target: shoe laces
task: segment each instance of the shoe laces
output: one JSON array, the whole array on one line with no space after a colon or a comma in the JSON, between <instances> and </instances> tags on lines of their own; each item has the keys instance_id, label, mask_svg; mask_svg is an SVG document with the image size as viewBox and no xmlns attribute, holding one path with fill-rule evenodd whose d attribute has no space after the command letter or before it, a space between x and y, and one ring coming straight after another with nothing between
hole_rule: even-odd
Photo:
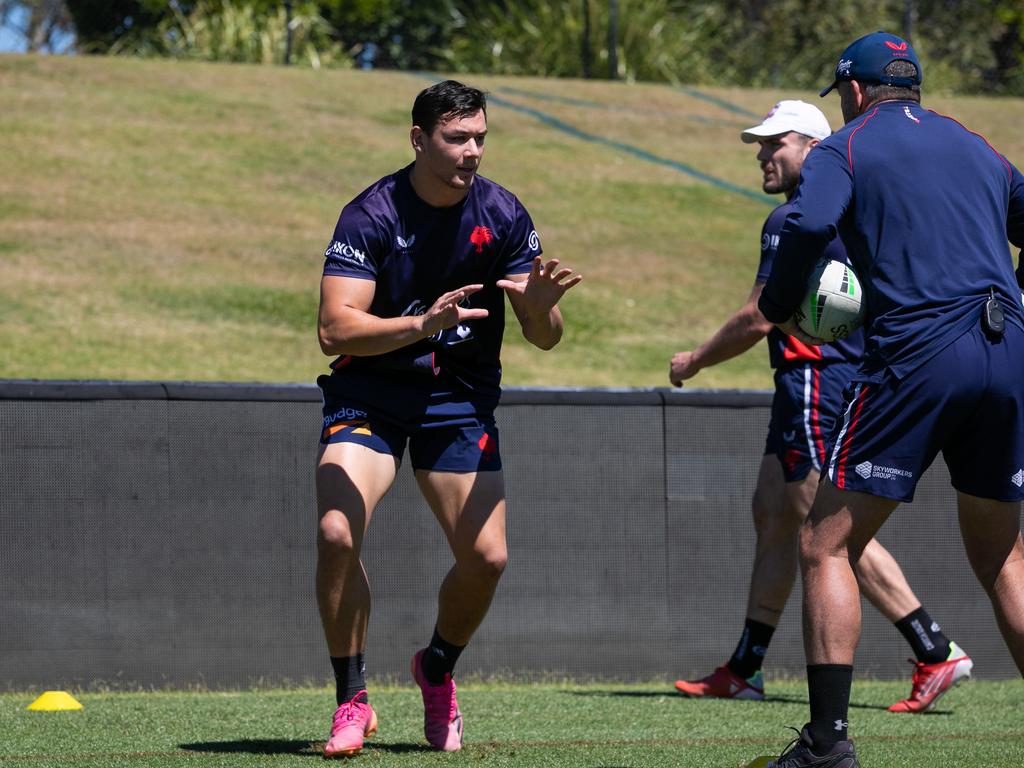
<instances>
[{"instance_id":1,"label":"shoe laces","mask_svg":"<svg viewBox=\"0 0 1024 768\"><path fill-rule=\"evenodd\" d=\"M434 685L427 682L426 688L425 707L432 719L446 718L447 722L451 722L455 717L458 711L455 684L450 675L446 675L443 683L439 685Z\"/></svg>"},{"instance_id":2,"label":"shoe laces","mask_svg":"<svg viewBox=\"0 0 1024 768\"><path fill-rule=\"evenodd\" d=\"M335 712L333 719L335 726L351 724L354 721L361 715L363 707L367 706L366 701L366 695L365 691L360 691L349 701L342 703Z\"/></svg>"},{"instance_id":3,"label":"shoe laces","mask_svg":"<svg viewBox=\"0 0 1024 768\"><path fill-rule=\"evenodd\" d=\"M797 735L782 751L777 759L773 764L784 768L784 761L791 756L796 756L797 751L804 746L801 738L802 734L801 730L791 726L786 726L787 729L794 731Z\"/></svg>"},{"instance_id":4,"label":"shoe laces","mask_svg":"<svg viewBox=\"0 0 1024 768\"><path fill-rule=\"evenodd\" d=\"M919 694L921 689L927 684L933 673L931 669L934 665L930 665L908 657L908 661L914 665L912 677L912 697Z\"/></svg>"}]
</instances>

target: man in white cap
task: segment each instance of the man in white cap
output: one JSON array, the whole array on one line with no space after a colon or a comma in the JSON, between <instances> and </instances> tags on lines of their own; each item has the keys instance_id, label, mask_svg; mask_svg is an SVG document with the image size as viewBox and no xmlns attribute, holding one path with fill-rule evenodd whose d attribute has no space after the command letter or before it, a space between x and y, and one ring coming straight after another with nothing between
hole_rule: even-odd
<instances>
[{"instance_id":1,"label":"man in white cap","mask_svg":"<svg viewBox=\"0 0 1024 768\"><path fill-rule=\"evenodd\" d=\"M799 183L804 160L817 143L832 133L826 117L818 108L802 101L788 100L778 102L760 124L741 133L742 142L760 145L757 156L763 175L763 190L770 194L782 193L787 200L769 215L762 229L760 262L753 287L745 305L734 313L716 333L694 350L675 353L670 364L670 380L675 387L705 368L738 356L767 336L775 386L769 431L751 506L757 538L745 622L737 647L728 662L700 681L677 680L674 687L687 696L763 700L764 692L762 664L773 634L792 589L798 566L798 532L810 509L826 457L826 440L842 408L842 391L856 370L864 351L862 332L828 345L809 346L775 328L758 309L758 301L771 271L782 227ZM856 575L863 595L897 627L912 647L917 658L912 695L889 708L895 712L921 712L931 708L946 690L970 675L971 663L962 650L949 641L917 600L893 556L873 538L857 564ZM823 255L849 263L839 238L832 241Z\"/></svg>"},{"instance_id":2,"label":"man in white cap","mask_svg":"<svg viewBox=\"0 0 1024 768\"><path fill-rule=\"evenodd\" d=\"M781 232L775 263L757 304L763 315L785 333L816 341L801 332L793 317L804 295L803 277L833 239L840 236L860 277L867 305L866 356L844 394L843 415L830 438L829 462L800 537L804 638L810 718L798 736L767 768L858 768L859 762L849 731L850 694L862 618L853 568L863 548L901 503L912 502L919 480L941 454L956 493L957 515L964 548L976 578L990 600L1003 639L1020 672L1024 675L1024 546L1020 521L1024 484L1024 309L1019 302L1022 272L1007 243L1024 250L1024 174L984 138L953 119L921 107L922 67L909 41L880 30L853 41L839 56L831 83L820 95L837 90L845 126L810 153ZM951 654L942 678L953 677L962 660ZM925 765L958 763L937 752ZM993 762L1020 765L1019 753Z\"/></svg>"}]
</instances>

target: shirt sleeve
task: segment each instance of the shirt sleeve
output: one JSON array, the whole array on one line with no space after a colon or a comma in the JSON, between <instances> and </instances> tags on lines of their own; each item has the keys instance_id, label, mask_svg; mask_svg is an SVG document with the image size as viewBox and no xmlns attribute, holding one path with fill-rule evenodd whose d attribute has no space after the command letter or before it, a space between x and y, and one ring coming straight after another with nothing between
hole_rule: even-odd
<instances>
[{"instance_id":1,"label":"shirt sleeve","mask_svg":"<svg viewBox=\"0 0 1024 768\"><path fill-rule=\"evenodd\" d=\"M508 275L529 272L534 258L543 252L535 227L529 214L519 200L515 198L514 205L514 217L507 241L506 252L504 262L504 274Z\"/></svg>"},{"instance_id":2,"label":"shirt sleeve","mask_svg":"<svg viewBox=\"0 0 1024 768\"><path fill-rule=\"evenodd\" d=\"M339 218L332 240L325 253L324 275L351 277L376 280L378 266L384 255L382 244L390 242L381 235L379 227L361 207L356 205L349 205L344 208Z\"/></svg>"},{"instance_id":3,"label":"shirt sleeve","mask_svg":"<svg viewBox=\"0 0 1024 768\"><path fill-rule=\"evenodd\" d=\"M754 283L763 285L767 281L770 275L780 240L781 229L786 217L787 206L780 206L769 215L762 228L760 258L757 272Z\"/></svg>"},{"instance_id":4,"label":"shirt sleeve","mask_svg":"<svg viewBox=\"0 0 1024 768\"><path fill-rule=\"evenodd\" d=\"M769 322L782 323L791 317L806 293L806 278L812 266L821 256L828 245L838 235L838 223L845 213L852 199L853 179L845 158L840 150L829 144L819 144L808 155L804 163L799 187L793 199L792 208L783 225L771 273L759 301L759 307Z\"/></svg>"}]
</instances>

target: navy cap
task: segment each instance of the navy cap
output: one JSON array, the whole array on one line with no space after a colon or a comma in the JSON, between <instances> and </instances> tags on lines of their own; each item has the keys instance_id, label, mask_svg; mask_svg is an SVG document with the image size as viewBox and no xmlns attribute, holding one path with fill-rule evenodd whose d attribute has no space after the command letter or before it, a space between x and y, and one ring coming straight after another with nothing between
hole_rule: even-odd
<instances>
[{"instance_id":1,"label":"navy cap","mask_svg":"<svg viewBox=\"0 0 1024 768\"><path fill-rule=\"evenodd\" d=\"M901 37L879 31L860 38L852 43L845 49L836 66L834 81L819 94L823 97L842 81L856 80L860 82L905 87L920 85L922 81L922 69L913 48ZM915 77L893 77L885 75L885 69L889 63L898 60L908 61L916 67Z\"/></svg>"}]
</instances>

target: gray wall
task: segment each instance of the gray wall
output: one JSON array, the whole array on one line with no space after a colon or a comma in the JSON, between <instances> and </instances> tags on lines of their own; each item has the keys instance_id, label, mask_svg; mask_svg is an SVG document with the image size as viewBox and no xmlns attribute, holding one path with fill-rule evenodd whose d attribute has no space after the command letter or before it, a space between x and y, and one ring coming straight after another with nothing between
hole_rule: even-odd
<instances>
[{"instance_id":1,"label":"gray wall","mask_svg":"<svg viewBox=\"0 0 1024 768\"><path fill-rule=\"evenodd\" d=\"M0 688L35 689L76 685L229 687L283 681L324 683L330 674L312 592L315 525L312 470L320 419L318 389L311 387L31 382L0 383ZM728 658L742 625L753 546L749 504L768 422L767 393L634 391L511 391L498 411L509 503L510 562L490 614L460 663L460 672L634 679L703 675ZM375 599L368 653L369 675L404 679L410 654L430 638L437 586L451 562L442 536L406 468L376 514L363 552ZM999 637L987 600L972 578L961 548L946 468L940 460L922 480L916 503L899 508L882 534L932 615L974 657L979 677L1006 678L1018 675ZM857 670L882 678L907 677L909 649L894 628L866 604ZM769 652L767 675L804 674L797 589Z\"/></svg>"}]
</instances>

